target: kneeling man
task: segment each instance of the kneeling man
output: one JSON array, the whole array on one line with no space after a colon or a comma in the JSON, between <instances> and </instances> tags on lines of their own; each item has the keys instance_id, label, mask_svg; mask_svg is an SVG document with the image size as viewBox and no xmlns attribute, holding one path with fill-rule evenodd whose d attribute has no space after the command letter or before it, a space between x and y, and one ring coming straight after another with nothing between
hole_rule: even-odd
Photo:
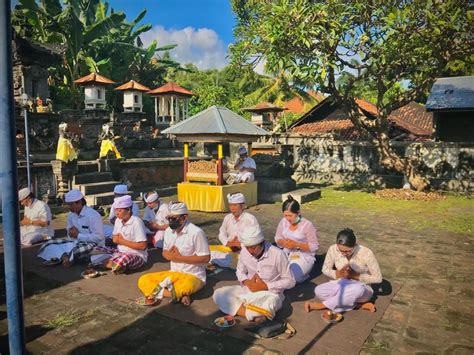
<instances>
[{"instance_id":1,"label":"kneeling man","mask_svg":"<svg viewBox=\"0 0 474 355\"><path fill-rule=\"evenodd\" d=\"M142 305L150 306L158 304L163 297L171 298L172 302L180 302L185 305L189 305L191 301L190 296L203 288L206 282L206 270L205 265L210 261L210 253L206 235L199 227L188 221L188 210L186 205L181 202L169 203L169 209L168 218L169 226L165 232L163 250L163 257L170 261L170 271L165 271L146 274L141 277L138 282L138 287L145 296Z\"/></svg>"},{"instance_id":2,"label":"kneeling man","mask_svg":"<svg viewBox=\"0 0 474 355\"><path fill-rule=\"evenodd\" d=\"M223 287L216 290L213 296L214 301L219 307L221 311L227 314L245 317L250 321L261 321L274 318L276 313L282 306L284 298L284 290L295 287L295 281L289 267L288 259L283 251L264 240L263 233L259 227L251 226L245 228L241 236L242 248L236 274L241 285Z\"/></svg>"}]
</instances>

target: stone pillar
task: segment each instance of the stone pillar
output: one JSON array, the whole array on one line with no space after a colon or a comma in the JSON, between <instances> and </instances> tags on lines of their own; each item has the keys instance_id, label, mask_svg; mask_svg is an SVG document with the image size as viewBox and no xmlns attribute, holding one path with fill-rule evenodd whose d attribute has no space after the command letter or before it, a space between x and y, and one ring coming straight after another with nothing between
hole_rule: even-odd
<instances>
[{"instance_id":1,"label":"stone pillar","mask_svg":"<svg viewBox=\"0 0 474 355\"><path fill-rule=\"evenodd\" d=\"M157 124L158 120L158 109L159 111L158 102L158 97L155 96L155 125Z\"/></svg>"},{"instance_id":2,"label":"stone pillar","mask_svg":"<svg viewBox=\"0 0 474 355\"><path fill-rule=\"evenodd\" d=\"M73 177L77 171L77 160L66 163L60 160L52 160L51 163L56 184L56 198L61 201L64 201L64 196L72 187L72 183Z\"/></svg>"},{"instance_id":3,"label":"stone pillar","mask_svg":"<svg viewBox=\"0 0 474 355\"><path fill-rule=\"evenodd\" d=\"M170 113L171 119L171 125L173 125L175 121L174 103L174 98L175 97L171 96L170 105L171 103L170 109L171 109Z\"/></svg>"}]
</instances>

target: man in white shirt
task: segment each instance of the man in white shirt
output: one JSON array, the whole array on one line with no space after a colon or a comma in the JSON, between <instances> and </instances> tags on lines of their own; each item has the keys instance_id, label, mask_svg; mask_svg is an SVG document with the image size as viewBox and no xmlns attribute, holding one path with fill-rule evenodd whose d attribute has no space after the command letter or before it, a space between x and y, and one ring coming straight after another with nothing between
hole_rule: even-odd
<instances>
[{"instance_id":1,"label":"man in white shirt","mask_svg":"<svg viewBox=\"0 0 474 355\"><path fill-rule=\"evenodd\" d=\"M20 222L21 228L20 226L21 244L24 246L29 246L42 241L52 239L54 232L51 225L52 215L49 206L45 203L35 198L35 195L31 192L29 188L22 188L18 193L20 203L24 208L24 217Z\"/></svg>"},{"instance_id":2,"label":"man in white shirt","mask_svg":"<svg viewBox=\"0 0 474 355\"><path fill-rule=\"evenodd\" d=\"M239 150L239 158L234 166L234 170L238 171L237 175L236 173L231 174L234 178L234 183L249 183L255 180L254 174L256 170L256 164L254 159L248 156L247 148L241 147Z\"/></svg>"},{"instance_id":3,"label":"man in white shirt","mask_svg":"<svg viewBox=\"0 0 474 355\"><path fill-rule=\"evenodd\" d=\"M47 241L39 250L38 256L46 260L61 259L64 266L68 267L75 261L88 260L91 251L98 245L104 245L103 221L99 213L86 205L86 201L81 191L74 189L68 192L65 196L65 201L70 210L67 219L67 229L68 239Z\"/></svg>"},{"instance_id":4,"label":"man in white shirt","mask_svg":"<svg viewBox=\"0 0 474 355\"><path fill-rule=\"evenodd\" d=\"M115 212L113 208L111 208L109 214L108 220L109 220L110 225L106 224L104 226L104 233L105 237L109 239L112 238L112 235L116 218ZM129 194L128 187L127 185L123 184L119 184L114 187L114 196L115 198L127 195ZM132 212L134 216L139 216L139 206L134 201L132 209Z\"/></svg>"},{"instance_id":5,"label":"man in white shirt","mask_svg":"<svg viewBox=\"0 0 474 355\"><path fill-rule=\"evenodd\" d=\"M188 221L188 210L186 205L181 202L169 203L169 212L168 216L169 226L165 231L163 251L163 257L170 261L170 271L151 273L142 276L138 282L138 286L145 297L138 300L139 304L146 306L152 306L160 303L163 297L171 298L173 302L180 302L186 306L191 303L190 295L195 293L204 287L206 280L206 272L205 265L210 261L210 253L206 235L199 227Z\"/></svg>"},{"instance_id":6,"label":"man in white shirt","mask_svg":"<svg viewBox=\"0 0 474 355\"><path fill-rule=\"evenodd\" d=\"M237 256L240 251L241 247L240 237L244 228L247 226L254 226L259 227L259 224L255 216L245 211L245 196L239 192L227 195L227 196L230 213L226 215L220 228L218 237L222 245L210 245L211 257L211 263L221 267L230 267L234 256Z\"/></svg>"},{"instance_id":7,"label":"man in white shirt","mask_svg":"<svg viewBox=\"0 0 474 355\"><path fill-rule=\"evenodd\" d=\"M266 241L260 228L253 226L245 228L241 236L242 249L237 267L236 275L241 285L231 286L225 286L215 290L213 297L214 302L218 305L221 311L227 314L245 317L250 321L262 321L267 318L271 320L282 306L284 298L284 290L293 288L296 283L290 270L287 256L282 250Z\"/></svg>"},{"instance_id":8,"label":"man in white shirt","mask_svg":"<svg viewBox=\"0 0 474 355\"><path fill-rule=\"evenodd\" d=\"M112 270L114 274L119 274L130 270L134 270L143 266L147 260L147 241L144 223L140 218L132 214L133 202L130 195L125 195L114 199L114 203L112 206L115 212L116 218L112 237L113 241L117 246L117 248L98 246L94 249L96 254L91 259L92 265L99 265Z\"/></svg>"},{"instance_id":9,"label":"man in white shirt","mask_svg":"<svg viewBox=\"0 0 474 355\"><path fill-rule=\"evenodd\" d=\"M155 191L148 193L144 196L145 201L147 205L144 210L144 214L143 219L145 226L147 229L147 236L151 236L151 241L154 247L159 248L163 248L163 243L165 230L168 228L168 220L166 219L169 211L168 204L164 203L159 197L158 193Z\"/></svg>"}]
</instances>

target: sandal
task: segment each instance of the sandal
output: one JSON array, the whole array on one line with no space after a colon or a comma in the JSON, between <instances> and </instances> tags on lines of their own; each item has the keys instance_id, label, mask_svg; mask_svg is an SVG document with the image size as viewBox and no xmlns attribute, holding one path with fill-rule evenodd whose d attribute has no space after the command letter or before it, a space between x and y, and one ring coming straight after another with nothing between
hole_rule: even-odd
<instances>
[{"instance_id":1,"label":"sandal","mask_svg":"<svg viewBox=\"0 0 474 355\"><path fill-rule=\"evenodd\" d=\"M162 300L155 298L140 297L135 300L135 304L144 307L152 307L160 304Z\"/></svg>"}]
</instances>

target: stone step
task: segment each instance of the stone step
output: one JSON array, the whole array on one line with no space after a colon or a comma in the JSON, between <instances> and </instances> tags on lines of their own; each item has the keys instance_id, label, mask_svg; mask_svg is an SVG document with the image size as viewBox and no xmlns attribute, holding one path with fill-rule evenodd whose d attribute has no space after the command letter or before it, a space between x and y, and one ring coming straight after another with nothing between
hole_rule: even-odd
<instances>
[{"instance_id":1,"label":"stone step","mask_svg":"<svg viewBox=\"0 0 474 355\"><path fill-rule=\"evenodd\" d=\"M321 191L322 190L318 189L302 188L304 189L299 189L292 191L284 193L281 196L283 202L287 199L288 195L290 195L297 201L301 204L304 203L319 199L321 196Z\"/></svg>"},{"instance_id":2,"label":"stone step","mask_svg":"<svg viewBox=\"0 0 474 355\"><path fill-rule=\"evenodd\" d=\"M114 199L114 193L112 192L107 192L109 193L104 193L96 194L85 196L86 201L89 206L96 206L101 205L99 206L106 205L110 205L113 203Z\"/></svg>"},{"instance_id":3,"label":"stone step","mask_svg":"<svg viewBox=\"0 0 474 355\"><path fill-rule=\"evenodd\" d=\"M258 202L261 203L271 203L282 202L282 194L280 193L264 192L258 191Z\"/></svg>"},{"instance_id":4,"label":"stone step","mask_svg":"<svg viewBox=\"0 0 474 355\"><path fill-rule=\"evenodd\" d=\"M84 195L90 195L109 192L112 192L115 186L116 185L121 183L118 181L105 181L103 182L98 182L92 183L80 184L79 187L81 191Z\"/></svg>"},{"instance_id":5,"label":"stone step","mask_svg":"<svg viewBox=\"0 0 474 355\"><path fill-rule=\"evenodd\" d=\"M289 178L267 178L257 177L258 185L258 191L268 193L282 193L296 189L296 183L293 179Z\"/></svg>"},{"instance_id":6,"label":"stone step","mask_svg":"<svg viewBox=\"0 0 474 355\"><path fill-rule=\"evenodd\" d=\"M76 175L73 178L73 185L75 186L85 184L95 183L102 182L112 181L114 180L111 173L109 172L90 172L92 173L87 173Z\"/></svg>"}]
</instances>

